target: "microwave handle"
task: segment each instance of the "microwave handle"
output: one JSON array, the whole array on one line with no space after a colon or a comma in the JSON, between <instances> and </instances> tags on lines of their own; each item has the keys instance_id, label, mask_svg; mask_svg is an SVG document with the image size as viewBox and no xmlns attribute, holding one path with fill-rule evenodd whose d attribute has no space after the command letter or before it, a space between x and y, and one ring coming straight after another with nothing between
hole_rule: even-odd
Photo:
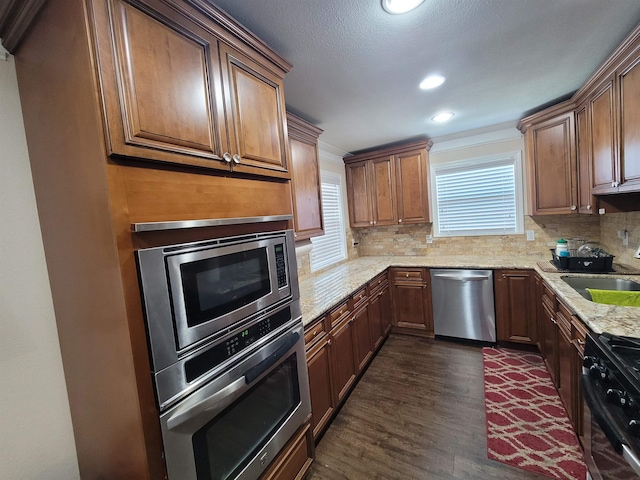
<instances>
[{"instance_id":1,"label":"microwave handle","mask_svg":"<svg viewBox=\"0 0 640 480\"><path fill-rule=\"evenodd\" d=\"M179 412L167 419L167 428L170 430L174 430L186 422L202 413L215 409L217 405L221 403L227 398L235 393L247 384L245 377L243 376L209 397L204 401L192 407L181 412Z\"/></svg>"}]
</instances>

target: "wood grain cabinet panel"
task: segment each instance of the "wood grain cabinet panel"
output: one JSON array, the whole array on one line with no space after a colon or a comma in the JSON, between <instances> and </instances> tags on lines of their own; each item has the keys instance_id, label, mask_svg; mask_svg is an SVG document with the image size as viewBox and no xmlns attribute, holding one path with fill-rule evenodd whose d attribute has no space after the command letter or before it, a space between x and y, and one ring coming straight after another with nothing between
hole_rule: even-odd
<instances>
[{"instance_id":1,"label":"wood grain cabinet panel","mask_svg":"<svg viewBox=\"0 0 640 480\"><path fill-rule=\"evenodd\" d=\"M384 336L386 337L390 331L392 326L392 309L391 290L388 283L382 287L380 294L380 312L381 326Z\"/></svg>"},{"instance_id":2,"label":"wood grain cabinet panel","mask_svg":"<svg viewBox=\"0 0 640 480\"><path fill-rule=\"evenodd\" d=\"M314 457L314 445L309 424L305 424L293 438L286 444L265 473L261 476L259 480L302 480L305 476L311 465Z\"/></svg>"},{"instance_id":3,"label":"wood grain cabinet panel","mask_svg":"<svg viewBox=\"0 0 640 480\"><path fill-rule=\"evenodd\" d=\"M287 117L291 163L290 167L291 175L295 236L297 241L323 235L324 231L321 195L321 184L318 154L318 139L322 130L288 112Z\"/></svg>"},{"instance_id":4,"label":"wood grain cabinet panel","mask_svg":"<svg viewBox=\"0 0 640 480\"><path fill-rule=\"evenodd\" d=\"M370 331L370 340L373 350L376 350L381 344L384 338L385 332L382 325L381 297L383 293L381 290L369 295L369 309Z\"/></svg>"},{"instance_id":5,"label":"wood grain cabinet panel","mask_svg":"<svg viewBox=\"0 0 640 480\"><path fill-rule=\"evenodd\" d=\"M589 126L587 110L586 105L583 105L577 109L575 114L577 170L578 182L578 213L583 214L593 214L597 209L597 199L592 193L592 175L591 160L589 144L590 135L588 130Z\"/></svg>"},{"instance_id":6,"label":"wood grain cabinet panel","mask_svg":"<svg viewBox=\"0 0 640 480\"><path fill-rule=\"evenodd\" d=\"M157 0L106 0L108 23L96 22L96 34L108 132L107 139L109 153L113 155L284 178L289 178L288 141L286 133L283 86L285 70L254 54L246 54L226 44L225 40L234 41L212 22L204 19L201 12ZM98 16L103 4L96 1Z\"/></svg>"},{"instance_id":7,"label":"wood grain cabinet panel","mask_svg":"<svg viewBox=\"0 0 640 480\"><path fill-rule=\"evenodd\" d=\"M619 192L635 192L640 191L640 49L633 58L623 66L618 74L620 93L620 125L619 188Z\"/></svg>"},{"instance_id":8,"label":"wood grain cabinet panel","mask_svg":"<svg viewBox=\"0 0 640 480\"><path fill-rule=\"evenodd\" d=\"M498 340L528 344L537 344L537 334L535 286L534 272L529 270L495 270L494 275L496 310L496 317Z\"/></svg>"},{"instance_id":9,"label":"wood grain cabinet panel","mask_svg":"<svg viewBox=\"0 0 640 480\"><path fill-rule=\"evenodd\" d=\"M432 142L426 141L362 153L344 158L347 175L347 187L350 221L351 227L383 226L410 223L430 223L428 176L428 152Z\"/></svg>"},{"instance_id":10,"label":"wood grain cabinet panel","mask_svg":"<svg viewBox=\"0 0 640 480\"><path fill-rule=\"evenodd\" d=\"M368 303L355 312L352 321L353 322L354 348L355 364L357 373L361 372L372 357L373 353L373 346L371 338L371 329Z\"/></svg>"},{"instance_id":11,"label":"wood grain cabinet panel","mask_svg":"<svg viewBox=\"0 0 640 480\"><path fill-rule=\"evenodd\" d=\"M591 144L593 194L617 192L616 175L616 139L615 130L616 126L615 115L614 78L608 78L589 100Z\"/></svg>"},{"instance_id":12,"label":"wood grain cabinet panel","mask_svg":"<svg viewBox=\"0 0 640 480\"><path fill-rule=\"evenodd\" d=\"M393 310L393 326L400 332L428 336L433 336L433 326L430 291L428 282L429 274L428 270L423 268L408 269L391 268L391 275L393 286L392 294Z\"/></svg>"},{"instance_id":13,"label":"wood grain cabinet panel","mask_svg":"<svg viewBox=\"0 0 640 480\"><path fill-rule=\"evenodd\" d=\"M356 377L357 367L355 363L354 344L354 331L351 318L347 318L337 325L331 331L330 336L332 343L332 363L333 385L334 404L337 405L345 398L354 382Z\"/></svg>"},{"instance_id":14,"label":"wood grain cabinet panel","mask_svg":"<svg viewBox=\"0 0 640 480\"><path fill-rule=\"evenodd\" d=\"M547 369L554 384L557 388L559 386L558 361L558 327L555 318L555 312L550 310L546 304L543 304L544 341L544 359Z\"/></svg>"},{"instance_id":15,"label":"wood grain cabinet panel","mask_svg":"<svg viewBox=\"0 0 640 480\"><path fill-rule=\"evenodd\" d=\"M530 203L531 215L577 213L577 202L576 161L574 143L574 119L573 112L560 114L556 117L532 126L526 131L527 150L529 170Z\"/></svg>"},{"instance_id":16,"label":"wood grain cabinet panel","mask_svg":"<svg viewBox=\"0 0 640 480\"><path fill-rule=\"evenodd\" d=\"M331 382L331 341L328 337L324 337L312 348L307 352L307 360L309 379L311 402L312 415L311 424L315 439L328 423L334 411L334 399Z\"/></svg>"}]
</instances>

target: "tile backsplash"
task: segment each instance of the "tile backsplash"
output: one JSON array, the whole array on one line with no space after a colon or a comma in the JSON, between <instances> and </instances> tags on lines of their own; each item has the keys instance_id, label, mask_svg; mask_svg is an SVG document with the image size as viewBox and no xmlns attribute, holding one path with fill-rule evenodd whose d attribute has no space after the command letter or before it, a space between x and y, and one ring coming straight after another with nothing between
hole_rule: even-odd
<instances>
[{"instance_id":1,"label":"tile backsplash","mask_svg":"<svg viewBox=\"0 0 640 480\"><path fill-rule=\"evenodd\" d=\"M640 245L640 212L629 212L627 213L617 213L607 214L600 217L601 235L600 240L604 247L612 254L617 257L613 260L617 263L621 263L640 268L640 260L632 257ZM626 231L628 232L628 246L624 246L622 238L618 238L618 231Z\"/></svg>"}]
</instances>

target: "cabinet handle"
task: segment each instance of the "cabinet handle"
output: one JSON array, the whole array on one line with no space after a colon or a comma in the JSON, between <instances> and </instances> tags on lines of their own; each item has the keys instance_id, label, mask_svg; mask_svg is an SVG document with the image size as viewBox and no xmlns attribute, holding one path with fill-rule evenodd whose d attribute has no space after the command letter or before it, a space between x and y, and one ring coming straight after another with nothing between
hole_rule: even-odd
<instances>
[{"instance_id":1,"label":"cabinet handle","mask_svg":"<svg viewBox=\"0 0 640 480\"><path fill-rule=\"evenodd\" d=\"M374 221L373 224L376 225L377 223L377 221Z\"/></svg>"},{"instance_id":2,"label":"cabinet handle","mask_svg":"<svg viewBox=\"0 0 640 480\"><path fill-rule=\"evenodd\" d=\"M585 207L589 210L591 210L591 208L592 208L590 204Z\"/></svg>"},{"instance_id":3,"label":"cabinet handle","mask_svg":"<svg viewBox=\"0 0 640 480\"><path fill-rule=\"evenodd\" d=\"M573 212L574 211L577 209L576 205L571 205L570 208Z\"/></svg>"},{"instance_id":4,"label":"cabinet handle","mask_svg":"<svg viewBox=\"0 0 640 480\"><path fill-rule=\"evenodd\" d=\"M327 345L331 345L332 343L333 342L329 339L327 342Z\"/></svg>"},{"instance_id":5,"label":"cabinet handle","mask_svg":"<svg viewBox=\"0 0 640 480\"><path fill-rule=\"evenodd\" d=\"M557 321L553 318L550 318L551 322L555 325L557 325Z\"/></svg>"},{"instance_id":6,"label":"cabinet handle","mask_svg":"<svg viewBox=\"0 0 640 480\"><path fill-rule=\"evenodd\" d=\"M239 164L241 160L241 159L240 155L236 153L236 154L233 155L232 159L235 164Z\"/></svg>"},{"instance_id":7,"label":"cabinet handle","mask_svg":"<svg viewBox=\"0 0 640 480\"><path fill-rule=\"evenodd\" d=\"M577 341L578 345L582 346L585 345L585 341L580 339L577 339Z\"/></svg>"},{"instance_id":8,"label":"cabinet handle","mask_svg":"<svg viewBox=\"0 0 640 480\"><path fill-rule=\"evenodd\" d=\"M230 153L226 152L223 154L223 158L226 163L231 163L232 159Z\"/></svg>"},{"instance_id":9,"label":"cabinet handle","mask_svg":"<svg viewBox=\"0 0 640 480\"><path fill-rule=\"evenodd\" d=\"M313 333L313 337L317 336L318 332L319 331L314 331Z\"/></svg>"}]
</instances>

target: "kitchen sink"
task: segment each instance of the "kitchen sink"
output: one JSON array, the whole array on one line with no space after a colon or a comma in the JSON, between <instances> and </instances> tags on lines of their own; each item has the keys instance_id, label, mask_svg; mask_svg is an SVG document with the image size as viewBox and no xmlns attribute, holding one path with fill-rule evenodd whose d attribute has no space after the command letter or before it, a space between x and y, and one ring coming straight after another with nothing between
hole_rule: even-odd
<instances>
[{"instance_id":1,"label":"kitchen sink","mask_svg":"<svg viewBox=\"0 0 640 480\"><path fill-rule=\"evenodd\" d=\"M586 289L588 288L606 290L629 291L640 291L640 283L634 281L623 279L606 277L602 278L566 276L562 276L562 280L570 286L586 299L592 301L591 295L589 293Z\"/></svg>"}]
</instances>

